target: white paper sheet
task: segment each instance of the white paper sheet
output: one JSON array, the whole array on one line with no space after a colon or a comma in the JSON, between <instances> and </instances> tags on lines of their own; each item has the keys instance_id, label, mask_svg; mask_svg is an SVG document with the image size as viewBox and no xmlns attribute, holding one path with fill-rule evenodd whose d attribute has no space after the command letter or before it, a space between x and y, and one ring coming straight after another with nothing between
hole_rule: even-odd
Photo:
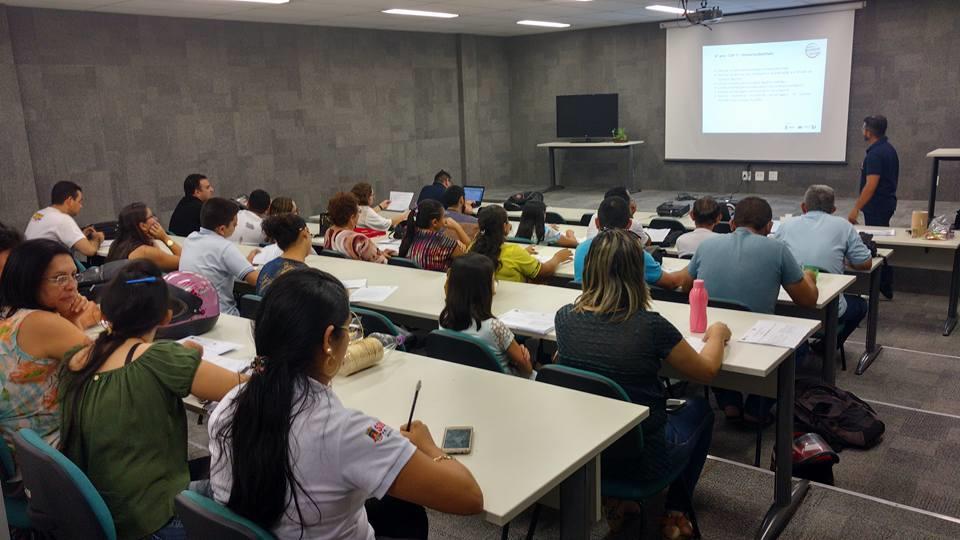
<instances>
[{"instance_id":1,"label":"white paper sheet","mask_svg":"<svg viewBox=\"0 0 960 540\"><path fill-rule=\"evenodd\" d=\"M398 250L402 240L398 239L393 239L388 236L382 236L379 241L375 241L380 249L391 249Z\"/></svg>"},{"instance_id":2,"label":"white paper sheet","mask_svg":"<svg viewBox=\"0 0 960 540\"><path fill-rule=\"evenodd\" d=\"M660 243L664 241L666 237L671 231L670 229L658 229L644 228L644 232L649 236L651 243Z\"/></svg>"},{"instance_id":3,"label":"white paper sheet","mask_svg":"<svg viewBox=\"0 0 960 540\"><path fill-rule=\"evenodd\" d=\"M240 348L240 344L196 336L189 336L176 341L181 344L187 341L192 341L202 346L204 350L204 356L209 355L216 356Z\"/></svg>"},{"instance_id":4,"label":"white paper sheet","mask_svg":"<svg viewBox=\"0 0 960 540\"><path fill-rule=\"evenodd\" d=\"M773 220L773 224L771 232L771 234L776 234L778 231L781 225L781 221L779 220Z\"/></svg>"},{"instance_id":5,"label":"white paper sheet","mask_svg":"<svg viewBox=\"0 0 960 540\"><path fill-rule=\"evenodd\" d=\"M524 311L517 309L513 309L497 317L511 329L524 331L536 334L548 334L554 327L554 322L555 314Z\"/></svg>"},{"instance_id":6,"label":"white paper sheet","mask_svg":"<svg viewBox=\"0 0 960 540\"><path fill-rule=\"evenodd\" d=\"M211 363L233 372L239 372L246 368L251 363L250 359L239 360L233 359L218 355L209 355L205 354L203 360Z\"/></svg>"},{"instance_id":7,"label":"white paper sheet","mask_svg":"<svg viewBox=\"0 0 960 540\"><path fill-rule=\"evenodd\" d=\"M794 348L806 338L807 330L803 327L795 325L766 320L762 320L755 323L738 341L748 343L771 345L788 348Z\"/></svg>"},{"instance_id":8,"label":"white paper sheet","mask_svg":"<svg viewBox=\"0 0 960 540\"><path fill-rule=\"evenodd\" d=\"M351 302L380 302L384 301L392 295L398 288L397 286L374 286L370 287L355 289L350 296Z\"/></svg>"},{"instance_id":9,"label":"white paper sheet","mask_svg":"<svg viewBox=\"0 0 960 540\"><path fill-rule=\"evenodd\" d=\"M367 286L367 279L356 279L352 280L342 280L344 287L348 289L356 289L363 288Z\"/></svg>"},{"instance_id":10,"label":"white paper sheet","mask_svg":"<svg viewBox=\"0 0 960 540\"><path fill-rule=\"evenodd\" d=\"M884 230L875 230L859 228L855 228L859 232L863 232L874 236L887 237L891 237L896 236L896 232L894 229Z\"/></svg>"},{"instance_id":11,"label":"white paper sheet","mask_svg":"<svg viewBox=\"0 0 960 540\"><path fill-rule=\"evenodd\" d=\"M702 339L694 337L686 337L685 339L696 352L701 353L706 343Z\"/></svg>"},{"instance_id":12,"label":"white paper sheet","mask_svg":"<svg viewBox=\"0 0 960 540\"><path fill-rule=\"evenodd\" d=\"M394 191L390 191L390 203L386 210L396 212L404 212L408 210L413 199L414 193L410 192Z\"/></svg>"}]
</instances>

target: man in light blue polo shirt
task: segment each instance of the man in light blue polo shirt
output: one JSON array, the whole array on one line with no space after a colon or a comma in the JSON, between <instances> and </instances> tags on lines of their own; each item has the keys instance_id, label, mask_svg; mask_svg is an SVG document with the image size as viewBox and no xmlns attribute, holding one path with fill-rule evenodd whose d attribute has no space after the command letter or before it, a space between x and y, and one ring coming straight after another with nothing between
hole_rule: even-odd
<instances>
[{"instance_id":1,"label":"man in light blue polo shirt","mask_svg":"<svg viewBox=\"0 0 960 540\"><path fill-rule=\"evenodd\" d=\"M246 259L235 244L227 239L236 230L239 207L235 202L220 198L211 198L204 203L201 212L201 230L191 233L184 241L180 258L179 270L198 274L211 281L218 293L220 312L232 315L240 315L233 294L235 279L255 286L259 273L249 261L258 252L254 249Z\"/></svg>"},{"instance_id":2,"label":"man in light blue polo shirt","mask_svg":"<svg viewBox=\"0 0 960 540\"><path fill-rule=\"evenodd\" d=\"M869 270L872 263L871 251L863 243L853 225L843 218L831 215L836 211L834 189L825 185L812 185L806 191L801 208L803 215L783 222L775 237L787 245L801 265L817 267L823 271L834 274L843 274L845 263L858 270ZM844 294L839 299L839 321L844 325L837 341L841 346L866 316L869 304L860 296Z\"/></svg>"},{"instance_id":3,"label":"man in light blue polo shirt","mask_svg":"<svg viewBox=\"0 0 960 540\"><path fill-rule=\"evenodd\" d=\"M626 199L616 196L611 196L604 199L599 208L597 213L600 229L627 229L631 221L631 215L629 203ZM648 285L655 285L667 289L675 289L681 285L682 281L677 273L664 272L660 265L648 252L644 251L645 280ZM574 253L574 282L581 283L586 256L594 238L590 238L579 245Z\"/></svg>"},{"instance_id":4,"label":"man in light blue polo shirt","mask_svg":"<svg viewBox=\"0 0 960 540\"><path fill-rule=\"evenodd\" d=\"M814 307L819 296L813 272L803 270L788 248L782 243L767 236L772 228L772 209L765 199L757 197L745 197L737 205L731 225L732 233L713 236L701 243L687 268L682 272L685 290L691 289L694 279L703 279L710 299L740 302L756 313L773 313L782 285L797 306ZM714 389L718 404L728 418L741 417L750 422L758 423L767 422L772 400L758 396L748 396L745 406L740 392Z\"/></svg>"}]
</instances>

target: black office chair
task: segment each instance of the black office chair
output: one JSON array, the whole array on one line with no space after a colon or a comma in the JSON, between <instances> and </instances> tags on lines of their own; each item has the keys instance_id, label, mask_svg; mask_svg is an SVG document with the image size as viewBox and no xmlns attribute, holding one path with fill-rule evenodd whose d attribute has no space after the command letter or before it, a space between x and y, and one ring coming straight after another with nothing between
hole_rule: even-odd
<instances>
[{"instance_id":1,"label":"black office chair","mask_svg":"<svg viewBox=\"0 0 960 540\"><path fill-rule=\"evenodd\" d=\"M198 493L186 490L175 496L175 507L177 515L182 521L187 532L191 538L215 538L219 540L274 540L274 536L253 522L246 519L213 500Z\"/></svg>"},{"instance_id":2,"label":"black office chair","mask_svg":"<svg viewBox=\"0 0 960 540\"><path fill-rule=\"evenodd\" d=\"M579 223L580 226L589 226L591 220L594 215L593 213L586 213L581 216Z\"/></svg>"},{"instance_id":3,"label":"black office chair","mask_svg":"<svg viewBox=\"0 0 960 540\"><path fill-rule=\"evenodd\" d=\"M239 306L240 316L247 319L255 320L259 308L262 301L262 297L255 294L246 294L240 297Z\"/></svg>"},{"instance_id":4,"label":"black office chair","mask_svg":"<svg viewBox=\"0 0 960 540\"><path fill-rule=\"evenodd\" d=\"M390 265L402 267L418 269L422 269L422 267L414 261L410 259L396 256L395 256L388 259L388 264Z\"/></svg>"},{"instance_id":5,"label":"black office chair","mask_svg":"<svg viewBox=\"0 0 960 540\"><path fill-rule=\"evenodd\" d=\"M685 232L686 230L685 226L677 219L665 218L653 218L647 228L654 229L667 229L673 231Z\"/></svg>"},{"instance_id":6,"label":"black office chair","mask_svg":"<svg viewBox=\"0 0 960 540\"><path fill-rule=\"evenodd\" d=\"M607 448L601 453L600 482L602 496L618 499L635 501L641 504L660 493L681 476L683 468L679 467L670 476L650 481L641 481L620 477L617 473L623 470L621 464L625 461L635 461L642 452L645 445L642 428L638 425ZM618 383L600 374L563 365L550 364L541 367L537 376L537 381L621 401L632 402L627 393ZM692 501L688 499L687 505L690 510L689 518L697 538L701 536ZM527 538L531 538L536 523L532 521ZM641 521L641 532L645 529ZM645 513L640 512L642 521Z\"/></svg>"},{"instance_id":7,"label":"black office chair","mask_svg":"<svg viewBox=\"0 0 960 540\"><path fill-rule=\"evenodd\" d=\"M534 243L531 238L518 237L516 236L506 237L505 240L506 242L511 243L529 245L533 245Z\"/></svg>"},{"instance_id":8,"label":"black office chair","mask_svg":"<svg viewBox=\"0 0 960 540\"><path fill-rule=\"evenodd\" d=\"M727 234L732 232L732 230L729 222L718 222L714 227L713 232L719 234Z\"/></svg>"},{"instance_id":9,"label":"black office chair","mask_svg":"<svg viewBox=\"0 0 960 540\"><path fill-rule=\"evenodd\" d=\"M506 373L489 345L475 337L456 331L443 329L433 331L427 336L425 346L425 355L434 358L499 373Z\"/></svg>"},{"instance_id":10,"label":"black office chair","mask_svg":"<svg viewBox=\"0 0 960 540\"><path fill-rule=\"evenodd\" d=\"M330 249L323 249L318 252L318 255L323 256L334 258L345 259L349 259L346 255L340 252Z\"/></svg>"},{"instance_id":11,"label":"black office chair","mask_svg":"<svg viewBox=\"0 0 960 540\"><path fill-rule=\"evenodd\" d=\"M84 473L68 458L48 444L34 430L24 429L14 434L13 439L28 501L27 511L32 527L46 537L55 538L106 540L116 540L117 536L113 518L102 497Z\"/></svg>"},{"instance_id":12,"label":"black office chair","mask_svg":"<svg viewBox=\"0 0 960 540\"><path fill-rule=\"evenodd\" d=\"M566 224L566 221L559 213L547 211L545 214L545 223L550 224L557 224L559 225Z\"/></svg>"},{"instance_id":13,"label":"black office chair","mask_svg":"<svg viewBox=\"0 0 960 540\"><path fill-rule=\"evenodd\" d=\"M679 255L680 260L681 259L688 260L692 260L694 254L688 253L686 254Z\"/></svg>"}]
</instances>

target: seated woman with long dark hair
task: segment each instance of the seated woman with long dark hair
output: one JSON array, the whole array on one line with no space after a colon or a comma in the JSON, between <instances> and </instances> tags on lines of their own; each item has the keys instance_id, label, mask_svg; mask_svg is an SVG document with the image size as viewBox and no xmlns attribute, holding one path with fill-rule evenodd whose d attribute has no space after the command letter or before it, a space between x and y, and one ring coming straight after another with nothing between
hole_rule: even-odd
<instances>
[{"instance_id":1,"label":"seated woman with long dark hair","mask_svg":"<svg viewBox=\"0 0 960 540\"><path fill-rule=\"evenodd\" d=\"M426 515L418 504L448 513L471 514L481 512L484 499L475 479L461 463L448 457L436 446L427 427L418 421L396 430L356 410L345 408L330 384L343 363L351 337L349 327L351 316L348 295L339 279L315 269L290 271L273 282L257 315L254 333L258 368L247 382L227 395L210 418L211 484L215 499L242 516L273 532L280 539L321 538L328 539L427 538Z\"/></svg>"},{"instance_id":2,"label":"seated woman with long dark hair","mask_svg":"<svg viewBox=\"0 0 960 540\"><path fill-rule=\"evenodd\" d=\"M104 498L115 523L118 538L183 538L183 526L174 515L174 497L191 483L187 459L187 420L182 399L190 393L204 400L217 401L241 381L238 374L201 360L202 349L198 344L154 341L157 329L171 321L168 287L156 265L146 260L132 262L120 271L103 293L101 303L106 329L92 345L72 350L65 359L60 379L62 406L62 450L88 477Z\"/></svg>"},{"instance_id":3,"label":"seated woman with long dark hair","mask_svg":"<svg viewBox=\"0 0 960 540\"><path fill-rule=\"evenodd\" d=\"M31 428L53 445L57 443L60 427L60 404L57 393L59 365L70 350L90 341L80 329L100 319L99 310L77 293L77 269L70 251L59 242L44 239L24 242L12 250L6 262L0 282L0 378L2 382L4 399L0 400L0 426L7 441L18 429Z\"/></svg>"},{"instance_id":4,"label":"seated woman with long dark hair","mask_svg":"<svg viewBox=\"0 0 960 540\"><path fill-rule=\"evenodd\" d=\"M516 282L522 282L547 279L555 273L560 264L573 258L570 249L561 249L543 264L531 254L534 248L506 242L506 237L512 228L506 210L500 206L489 206L481 209L478 215L479 234L470 248L471 252L487 256L495 265L497 279Z\"/></svg>"},{"instance_id":5,"label":"seated woman with long dark hair","mask_svg":"<svg viewBox=\"0 0 960 540\"><path fill-rule=\"evenodd\" d=\"M399 256L414 260L423 270L444 271L448 270L454 258L467 252L467 244L471 241L459 223L445 216L445 210L440 202L430 199L425 199L419 203L415 209L410 212L406 224L406 230L399 249ZM457 240L446 234L446 230L452 231Z\"/></svg>"},{"instance_id":6,"label":"seated woman with long dark hair","mask_svg":"<svg viewBox=\"0 0 960 540\"><path fill-rule=\"evenodd\" d=\"M531 200L524 204L515 237L528 239L539 245L555 245L568 248L576 248L579 243L572 229L562 234L558 227L552 224L546 224L546 206L542 201Z\"/></svg>"},{"instance_id":7,"label":"seated woman with long dark hair","mask_svg":"<svg viewBox=\"0 0 960 540\"><path fill-rule=\"evenodd\" d=\"M276 246L281 251L281 255L264 264L260 271L256 285L257 294L262 296L274 279L289 271L301 268L306 268L305 258L313 252L312 241L312 236L304 220L296 214L289 213L274 216L270 216L263 220L262 227L265 234L276 241Z\"/></svg>"},{"instance_id":8,"label":"seated woman with long dark hair","mask_svg":"<svg viewBox=\"0 0 960 540\"><path fill-rule=\"evenodd\" d=\"M634 402L650 407L650 417L642 423L644 446L641 454L623 462L604 463L605 470L646 482L680 473L668 490L663 527L664 539L688 538L694 533L685 513L704 464L711 440L714 412L703 398L687 397L686 405L674 413L666 413L666 401L658 374L664 361L689 378L707 383L719 372L730 331L723 323L713 323L702 337L706 344L698 354L673 325L656 312L650 311L651 299L645 280L643 246L636 234L624 229L603 230L594 240L585 261L583 292L574 303L561 308L555 316L559 363L601 374L619 383ZM607 514L612 529L616 529L624 513L632 511L629 503L611 501Z\"/></svg>"},{"instance_id":9,"label":"seated woman with long dark hair","mask_svg":"<svg viewBox=\"0 0 960 540\"><path fill-rule=\"evenodd\" d=\"M117 260L130 259L145 259L154 263L163 271L167 272L176 271L179 267L181 248L179 244L170 238L150 208L143 203L137 202L124 207L120 212L118 220L119 225L117 238L112 242L106 258L108 262Z\"/></svg>"}]
</instances>

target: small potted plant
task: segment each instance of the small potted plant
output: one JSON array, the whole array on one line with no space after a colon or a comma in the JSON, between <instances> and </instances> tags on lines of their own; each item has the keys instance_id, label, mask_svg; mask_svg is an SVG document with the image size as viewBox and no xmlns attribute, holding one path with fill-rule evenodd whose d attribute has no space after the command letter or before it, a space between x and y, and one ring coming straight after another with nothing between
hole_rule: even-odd
<instances>
[{"instance_id":1,"label":"small potted plant","mask_svg":"<svg viewBox=\"0 0 960 540\"><path fill-rule=\"evenodd\" d=\"M624 128L620 127L614 129L612 133L613 137L613 142L618 143L623 143L628 141L628 137L626 133Z\"/></svg>"}]
</instances>

